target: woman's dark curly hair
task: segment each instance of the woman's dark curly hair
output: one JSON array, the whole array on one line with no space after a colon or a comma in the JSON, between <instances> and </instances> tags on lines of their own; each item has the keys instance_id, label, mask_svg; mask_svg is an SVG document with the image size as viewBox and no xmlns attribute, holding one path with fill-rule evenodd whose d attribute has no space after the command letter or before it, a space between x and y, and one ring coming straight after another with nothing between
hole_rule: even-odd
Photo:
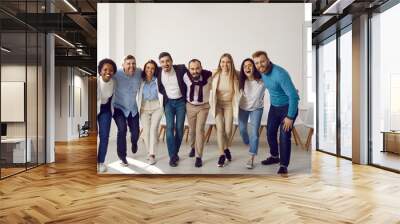
<instances>
[{"instance_id":1,"label":"woman's dark curly hair","mask_svg":"<svg viewBox=\"0 0 400 224\"><path fill-rule=\"evenodd\" d=\"M241 66L239 78L239 89L243 90L244 88L244 84L247 77L244 71L244 66L245 62L250 61L252 63L253 71L253 76L258 82L261 78L261 75L256 68L255 64L253 60L249 58L245 58L241 65Z\"/></svg>"},{"instance_id":2,"label":"woman's dark curly hair","mask_svg":"<svg viewBox=\"0 0 400 224\"><path fill-rule=\"evenodd\" d=\"M146 67L149 63L153 64L155 66L155 70L153 74L153 78L157 73L158 69L158 67L157 63L153 60L150 59L150 60L145 63L143 68L141 76L144 81L146 81L146 75L145 71Z\"/></svg>"},{"instance_id":3,"label":"woman's dark curly hair","mask_svg":"<svg viewBox=\"0 0 400 224\"><path fill-rule=\"evenodd\" d=\"M115 63L112 59L106 58L104 59L103 59L99 62L98 66L97 70L98 68L98 72L101 76L101 74L100 74L102 69L105 64L109 64L113 67L114 73L114 75L117 71L117 67Z\"/></svg>"}]
</instances>

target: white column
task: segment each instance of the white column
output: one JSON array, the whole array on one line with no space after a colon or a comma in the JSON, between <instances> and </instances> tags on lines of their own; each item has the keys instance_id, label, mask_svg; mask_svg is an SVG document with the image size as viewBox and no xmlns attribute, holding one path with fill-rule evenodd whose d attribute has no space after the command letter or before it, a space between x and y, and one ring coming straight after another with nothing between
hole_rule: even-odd
<instances>
[{"instance_id":1,"label":"white column","mask_svg":"<svg viewBox=\"0 0 400 224\"><path fill-rule=\"evenodd\" d=\"M54 35L50 33L46 37L46 60L47 64L46 71L46 127L46 163L50 163L55 162L55 147L54 143L55 129L55 48Z\"/></svg>"}]
</instances>

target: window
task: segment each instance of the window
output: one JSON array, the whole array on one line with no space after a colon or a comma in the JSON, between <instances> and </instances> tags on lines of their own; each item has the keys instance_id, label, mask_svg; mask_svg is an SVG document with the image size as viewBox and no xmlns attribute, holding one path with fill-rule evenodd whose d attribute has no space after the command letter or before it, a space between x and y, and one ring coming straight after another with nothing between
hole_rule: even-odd
<instances>
[{"instance_id":1,"label":"window","mask_svg":"<svg viewBox=\"0 0 400 224\"><path fill-rule=\"evenodd\" d=\"M370 127L372 145L370 157L372 164L396 170L400 170L400 133L394 132L400 129L400 65L398 55L400 51L400 34L398 31L398 23L400 20L400 4L399 4L379 14L375 14L371 19L371 35L372 47L371 51L372 67L371 76L370 119L372 123Z\"/></svg>"},{"instance_id":2,"label":"window","mask_svg":"<svg viewBox=\"0 0 400 224\"><path fill-rule=\"evenodd\" d=\"M340 143L341 143L340 148L341 155L350 158L352 157L352 36L351 27L348 27L351 29L340 36L340 123L340 136L341 134Z\"/></svg>"},{"instance_id":3,"label":"window","mask_svg":"<svg viewBox=\"0 0 400 224\"><path fill-rule=\"evenodd\" d=\"M336 126L336 98L337 94L336 87L336 36L332 36L327 42L320 45L318 49L318 63L319 67L318 76L318 116L318 149L332 153L336 153L336 136L337 131Z\"/></svg>"}]
</instances>

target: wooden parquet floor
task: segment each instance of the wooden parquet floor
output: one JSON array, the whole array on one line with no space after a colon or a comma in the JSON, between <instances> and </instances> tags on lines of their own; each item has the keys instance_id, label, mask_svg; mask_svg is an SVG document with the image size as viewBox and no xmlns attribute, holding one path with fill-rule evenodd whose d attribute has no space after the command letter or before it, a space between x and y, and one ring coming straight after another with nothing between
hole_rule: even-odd
<instances>
[{"instance_id":1,"label":"wooden parquet floor","mask_svg":"<svg viewBox=\"0 0 400 224\"><path fill-rule=\"evenodd\" d=\"M0 223L164 223L317 223L400 223L400 175L368 166L351 165L352 162L314 151L312 156L313 174L291 175L287 178L276 176L130 176L119 175L98 176L96 172L96 137L90 137L66 144L57 144L56 151L57 163L43 166L4 180L0 181Z\"/></svg>"}]
</instances>

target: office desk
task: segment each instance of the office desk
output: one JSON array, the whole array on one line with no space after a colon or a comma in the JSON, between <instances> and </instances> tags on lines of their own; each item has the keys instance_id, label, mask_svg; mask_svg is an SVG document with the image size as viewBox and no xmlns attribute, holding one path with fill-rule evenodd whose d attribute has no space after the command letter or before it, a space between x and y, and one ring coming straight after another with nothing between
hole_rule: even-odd
<instances>
[{"instance_id":1,"label":"office desk","mask_svg":"<svg viewBox=\"0 0 400 224\"><path fill-rule=\"evenodd\" d=\"M396 132L388 131L385 131L381 132L383 135L383 148L382 152L390 152L398 154L400 154L400 131L394 131Z\"/></svg>"},{"instance_id":2,"label":"office desk","mask_svg":"<svg viewBox=\"0 0 400 224\"><path fill-rule=\"evenodd\" d=\"M20 163L31 162L31 145L32 143L30 138L27 138L25 143L25 138L8 138L4 139L1 139L1 153L2 159L5 159L7 163ZM25 150L25 146L26 142L28 143L26 149L26 153Z\"/></svg>"}]
</instances>

